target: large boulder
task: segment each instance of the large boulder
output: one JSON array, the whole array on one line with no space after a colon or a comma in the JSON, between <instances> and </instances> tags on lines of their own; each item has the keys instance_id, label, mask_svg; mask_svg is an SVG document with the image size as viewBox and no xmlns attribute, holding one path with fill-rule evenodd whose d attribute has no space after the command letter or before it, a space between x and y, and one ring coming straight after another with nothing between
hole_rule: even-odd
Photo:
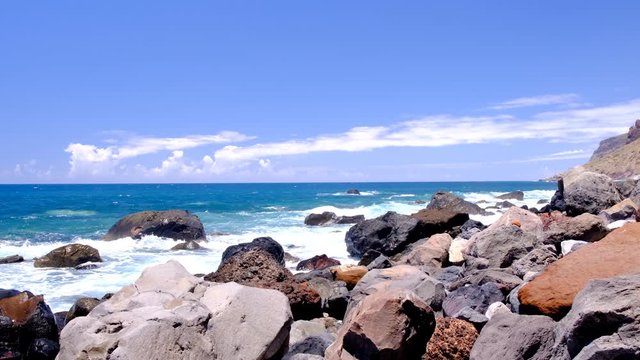
<instances>
[{"instance_id":1,"label":"large boulder","mask_svg":"<svg viewBox=\"0 0 640 360\"><path fill-rule=\"evenodd\" d=\"M556 331L557 337L553 359L565 360L574 359L640 359L640 353L640 285L640 273L612 278L591 280L582 291L578 293L568 314L558 324Z\"/></svg>"},{"instance_id":2,"label":"large boulder","mask_svg":"<svg viewBox=\"0 0 640 360\"><path fill-rule=\"evenodd\" d=\"M636 214L639 208L637 204L632 200L627 198L615 205L610 208L604 210L600 212L599 216L606 220L609 223L614 222L620 220L630 220L628 219L636 220Z\"/></svg>"},{"instance_id":3,"label":"large boulder","mask_svg":"<svg viewBox=\"0 0 640 360\"><path fill-rule=\"evenodd\" d=\"M74 267L87 262L103 262L97 249L87 245L79 244L70 244L55 249L43 256L34 260L34 267Z\"/></svg>"},{"instance_id":4,"label":"large boulder","mask_svg":"<svg viewBox=\"0 0 640 360\"><path fill-rule=\"evenodd\" d=\"M621 201L622 199L615 186L612 179L606 175L590 172L584 172L569 181L565 183L562 195L565 205L565 209L568 215L575 216L585 213L590 213L596 215L601 211L610 207Z\"/></svg>"},{"instance_id":5,"label":"large boulder","mask_svg":"<svg viewBox=\"0 0 640 360\"><path fill-rule=\"evenodd\" d=\"M396 254L402 251L410 244L418 240L428 236L426 225L415 217L398 214L394 212L389 212L377 218L364 221L350 228L346 234L345 240L349 254L356 257L360 257L368 250L375 250L387 256Z\"/></svg>"},{"instance_id":6,"label":"large boulder","mask_svg":"<svg viewBox=\"0 0 640 360\"><path fill-rule=\"evenodd\" d=\"M469 214L448 209L431 209L427 208L411 215L423 222L427 228L428 233L431 234L450 232L466 223L469 219Z\"/></svg>"},{"instance_id":7,"label":"large boulder","mask_svg":"<svg viewBox=\"0 0 640 360\"><path fill-rule=\"evenodd\" d=\"M530 211L516 207L512 207L506 211L502 216L488 227L489 229L493 229L508 225L515 225L521 228L525 232L535 235L539 240L543 240L543 222L537 215Z\"/></svg>"},{"instance_id":8,"label":"large boulder","mask_svg":"<svg viewBox=\"0 0 640 360\"><path fill-rule=\"evenodd\" d=\"M387 290L368 296L348 315L337 335L337 340L325 351L325 358L329 360L344 359L396 359L417 360L421 358L426 350L427 344L435 328L435 319L433 311L426 303L415 294L406 290Z\"/></svg>"},{"instance_id":9,"label":"large boulder","mask_svg":"<svg viewBox=\"0 0 640 360\"><path fill-rule=\"evenodd\" d=\"M443 284L415 267L407 265L399 265L385 269L376 269L369 271L351 291L351 298L347 310L347 315L361 301L367 296L379 292L404 289L412 291L435 310L439 310L445 297L445 290Z\"/></svg>"},{"instance_id":10,"label":"large boulder","mask_svg":"<svg viewBox=\"0 0 640 360\"><path fill-rule=\"evenodd\" d=\"M470 202L466 201L459 197L449 192L436 192L432 197L430 202L427 206L427 209L446 210L461 213L466 213L470 215L485 215L486 211L479 206Z\"/></svg>"},{"instance_id":11,"label":"large boulder","mask_svg":"<svg viewBox=\"0 0 640 360\"><path fill-rule=\"evenodd\" d=\"M538 243L538 239L533 232L527 232L515 225L505 225L494 227L493 225L474 236L469 240L471 244L465 251L465 259L468 266L472 268L488 267L499 268L505 268L509 267L517 260L523 257L531 251Z\"/></svg>"},{"instance_id":12,"label":"large boulder","mask_svg":"<svg viewBox=\"0 0 640 360\"><path fill-rule=\"evenodd\" d=\"M424 266L440 268L447 261L452 240L453 240L449 234L437 234L425 239L411 245L409 249L405 251L398 261L398 263L419 266Z\"/></svg>"},{"instance_id":13,"label":"large boulder","mask_svg":"<svg viewBox=\"0 0 640 360\"><path fill-rule=\"evenodd\" d=\"M280 244L270 237L259 237L247 243L241 243L227 247L223 253L219 267L223 266L231 257L251 250L258 249L265 251L273 257L279 264L283 266L285 265L284 254L284 250Z\"/></svg>"},{"instance_id":14,"label":"large boulder","mask_svg":"<svg viewBox=\"0 0 640 360\"><path fill-rule=\"evenodd\" d=\"M561 318L570 310L577 293L584 288L589 280L609 277L640 272L640 223L630 223L619 229L615 230L598 242L582 247L550 265L538 276L519 290L519 297L523 311L547 315L557 319Z\"/></svg>"},{"instance_id":15,"label":"large boulder","mask_svg":"<svg viewBox=\"0 0 640 360\"><path fill-rule=\"evenodd\" d=\"M608 232L605 222L602 217L587 213L582 214L575 217L568 217L557 211L540 215L544 225L544 243L558 246L562 241L569 240L580 240L590 242L598 241L604 237Z\"/></svg>"},{"instance_id":16,"label":"large boulder","mask_svg":"<svg viewBox=\"0 0 640 360\"><path fill-rule=\"evenodd\" d=\"M428 344L426 353L422 359L425 360L465 360L469 359L470 352L478 336L478 332L471 323L458 319L442 317L436 319L436 328Z\"/></svg>"},{"instance_id":17,"label":"large boulder","mask_svg":"<svg viewBox=\"0 0 640 360\"><path fill-rule=\"evenodd\" d=\"M144 211L128 215L122 218L112 226L103 238L105 240L115 240L127 237L138 239L145 235L154 235L159 237L168 238L175 240L205 240L205 232L204 227L198 216L187 211L183 210L168 210L166 211Z\"/></svg>"},{"instance_id":18,"label":"large boulder","mask_svg":"<svg viewBox=\"0 0 640 360\"><path fill-rule=\"evenodd\" d=\"M446 316L457 318L460 317L461 312L468 311L464 308L468 308L482 315L486 312L490 305L496 302L500 302L504 300L505 296L495 283L490 283L479 285L470 285L458 288L447 295L442 305L443 311Z\"/></svg>"},{"instance_id":19,"label":"large boulder","mask_svg":"<svg viewBox=\"0 0 640 360\"><path fill-rule=\"evenodd\" d=\"M512 191L514 192L509 192L501 195L495 196L499 199L504 200L517 200L522 201L524 198L524 192L522 191Z\"/></svg>"},{"instance_id":20,"label":"large boulder","mask_svg":"<svg viewBox=\"0 0 640 360\"><path fill-rule=\"evenodd\" d=\"M203 278L208 281L228 283L226 282L234 282L244 285L281 291L288 297L293 315L295 319L310 319L322 316L321 299L318 293L313 290L304 282L300 283L296 282L292 273L273 258L270 253L260 249L252 249L232 256L218 268L216 272L207 275Z\"/></svg>"},{"instance_id":21,"label":"large boulder","mask_svg":"<svg viewBox=\"0 0 640 360\"><path fill-rule=\"evenodd\" d=\"M524 278L527 273L533 272L538 273L542 271L550 264L556 261L558 257L557 257L556 253L547 247L539 247L541 248L536 248L521 258L517 260L511 265L511 269L514 275Z\"/></svg>"},{"instance_id":22,"label":"large boulder","mask_svg":"<svg viewBox=\"0 0 640 360\"><path fill-rule=\"evenodd\" d=\"M330 258L325 254L321 255L317 255L311 258L300 261L297 265L295 269L299 271L304 270L320 270L324 269L341 264L337 259Z\"/></svg>"},{"instance_id":23,"label":"large boulder","mask_svg":"<svg viewBox=\"0 0 640 360\"><path fill-rule=\"evenodd\" d=\"M493 316L489 322L485 325L475 343L470 355L470 360L505 359L520 359L543 360L556 359L551 356L553 345L555 321L545 316L525 315L518 315L508 312L500 312Z\"/></svg>"},{"instance_id":24,"label":"large boulder","mask_svg":"<svg viewBox=\"0 0 640 360\"><path fill-rule=\"evenodd\" d=\"M235 283L219 284L209 283L191 275L176 261L171 262L146 269L135 283L122 289L90 312L88 316L75 318L61 332L59 359L74 359L83 354L92 359L202 359L206 358L225 359L280 359L287 350L292 317L287 299L284 295L276 291L243 286Z\"/></svg>"}]
</instances>

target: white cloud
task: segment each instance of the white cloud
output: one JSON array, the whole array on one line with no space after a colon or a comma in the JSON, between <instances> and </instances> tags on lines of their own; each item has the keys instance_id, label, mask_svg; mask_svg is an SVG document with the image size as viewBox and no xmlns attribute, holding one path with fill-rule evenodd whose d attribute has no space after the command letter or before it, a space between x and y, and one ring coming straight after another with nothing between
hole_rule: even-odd
<instances>
[{"instance_id":1,"label":"white cloud","mask_svg":"<svg viewBox=\"0 0 640 360\"><path fill-rule=\"evenodd\" d=\"M500 110L520 108L537 106L554 105L575 105L579 100L579 96L576 94L568 93L566 94L553 94L529 97L522 97L503 102L490 107L491 109Z\"/></svg>"}]
</instances>

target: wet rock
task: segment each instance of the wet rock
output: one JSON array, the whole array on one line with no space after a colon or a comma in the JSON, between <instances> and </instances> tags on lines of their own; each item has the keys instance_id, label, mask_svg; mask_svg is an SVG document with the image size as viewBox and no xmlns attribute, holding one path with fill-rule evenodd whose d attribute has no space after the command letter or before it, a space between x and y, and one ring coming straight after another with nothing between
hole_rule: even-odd
<instances>
[{"instance_id":1,"label":"wet rock","mask_svg":"<svg viewBox=\"0 0 640 360\"><path fill-rule=\"evenodd\" d=\"M339 216L335 221L336 224L357 224L363 222L365 219L364 215L355 215L351 216Z\"/></svg>"},{"instance_id":2,"label":"wet rock","mask_svg":"<svg viewBox=\"0 0 640 360\"><path fill-rule=\"evenodd\" d=\"M515 200L522 201L524 198L524 192L522 191L515 191L507 193L497 196L498 199L505 200Z\"/></svg>"},{"instance_id":3,"label":"wet rock","mask_svg":"<svg viewBox=\"0 0 640 360\"><path fill-rule=\"evenodd\" d=\"M581 240L589 242L594 242L603 238L608 232L605 222L601 217L587 213L574 217L568 217L556 211L549 214L545 214L541 215L544 225L544 243L558 246L562 241L569 240Z\"/></svg>"},{"instance_id":4,"label":"wet rock","mask_svg":"<svg viewBox=\"0 0 640 360\"><path fill-rule=\"evenodd\" d=\"M435 319L433 311L425 302L412 292L405 290L387 290L368 296L359 303L348 316L337 335L337 340L325 351L325 358L330 360L339 359L374 359L378 358L411 360L421 358L426 350L427 344L435 328Z\"/></svg>"},{"instance_id":5,"label":"wet rock","mask_svg":"<svg viewBox=\"0 0 640 360\"><path fill-rule=\"evenodd\" d=\"M329 257L325 254L321 255L317 255L309 259L303 260L297 264L296 269L297 271L304 270L320 270L334 266L340 265L340 261Z\"/></svg>"},{"instance_id":6,"label":"wet rock","mask_svg":"<svg viewBox=\"0 0 640 360\"><path fill-rule=\"evenodd\" d=\"M512 264L511 269L514 274L522 279L528 272L541 272L550 264L556 261L558 257L557 257L556 253L547 247L542 247L534 249L523 257L517 260Z\"/></svg>"},{"instance_id":7,"label":"wet rock","mask_svg":"<svg viewBox=\"0 0 640 360\"><path fill-rule=\"evenodd\" d=\"M603 239L597 242L584 247L555 262L547 267L545 271L520 289L519 296L522 310L531 313L538 313L550 316L556 319L562 318L570 309L577 293L585 287L588 281L597 278L603 278L640 272L640 223L632 223L612 232Z\"/></svg>"},{"instance_id":8,"label":"wet rock","mask_svg":"<svg viewBox=\"0 0 640 360\"><path fill-rule=\"evenodd\" d=\"M100 266L96 263L90 262L86 263L85 263L75 266L74 269L77 270L91 270L96 269Z\"/></svg>"},{"instance_id":9,"label":"wet rock","mask_svg":"<svg viewBox=\"0 0 640 360\"><path fill-rule=\"evenodd\" d=\"M79 244L70 244L58 248L41 257L34 260L34 267L74 267L87 262L103 262L97 249L94 248L87 245Z\"/></svg>"},{"instance_id":10,"label":"wet rock","mask_svg":"<svg viewBox=\"0 0 640 360\"><path fill-rule=\"evenodd\" d=\"M530 359L535 360L552 359L551 354L553 343L555 322L550 318L543 316L516 315L511 313L501 312L493 317L483 328L472 349L470 356L470 360L503 359Z\"/></svg>"},{"instance_id":11,"label":"wet rock","mask_svg":"<svg viewBox=\"0 0 640 360\"><path fill-rule=\"evenodd\" d=\"M435 330L428 344L426 353L422 359L425 360L465 360L469 359L470 352L478 336L478 332L471 323L461 320L453 318L437 318Z\"/></svg>"},{"instance_id":12,"label":"wet rock","mask_svg":"<svg viewBox=\"0 0 640 360\"><path fill-rule=\"evenodd\" d=\"M361 192L357 189L350 189L346 191L346 194L355 195L361 195Z\"/></svg>"},{"instance_id":13,"label":"wet rock","mask_svg":"<svg viewBox=\"0 0 640 360\"><path fill-rule=\"evenodd\" d=\"M203 248L196 242L194 241L189 241L182 243L178 244L171 248L171 250L175 251L180 250L198 250Z\"/></svg>"},{"instance_id":14,"label":"wet rock","mask_svg":"<svg viewBox=\"0 0 640 360\"><path fill-rule=\"evenodd\" d=\"M338 281L342 281L346 283L347 288L351 289L366 275L368 271L367 267L363 266L347 265L341 265L330 268L330 272L332 273L334 280Z\"/></svg>"},{"instance_id":15,"label":"wet rock","mask_svg":"<svg viewBox=\"0 0 640 360\"><path fill-rule=\"evenodd\" d=\"M430 202L427 206L427 209L445 210L444 209L460 213L465 213L471 215L486 215L487 212L477 205L464 200L462 198L458 197L451 193L447 192L436 192L432 197Z\"/></svg>"},{"instance_id":16,"label":"wet rock","mask_svg":"<svg viewBox=\"0 0 640 360\"><path fill-rule=\"evenodd\" d=\"M270 237L261 237L255 239L248 243L243 243L227 247L223 253L221 260L220 267L232 257L245 252L256 249L260 249L265 251L271 255L279 264L283 266L285 265L284 258L284 250L280 244Z\"/></svg>"},{"instance_id":17,"label":"wet rock","mask_svg":"<svg viewBox=\"0 0 640 360\"><path fill-rule=\"evenodd\" d=\"M583 172L564 185L563 197L567 214L571 216L576 216L585 213L590 213L596 215L601 211L610 207L621 201L622 199L613 182L608 176L591 172Z\"/></svg>"},{"instance_id":18,"label":"wet rock","mask_svg":"<svg viewBox=\"0 0 640 360\"><path fill-rule=\"evenodd\" d=\"M130 237L138 239L145 235L154 235L159 237L168 238L175 240L202 240L206 239L203 225L198 216L187 211L183 210L169 210L165 211L144 211L128 215L122 218L111 227L103 239L106 240L116 240L122 238Z\"/></svg>"},{"instance_id":19,"label":"wet rock","mask_svg":"<svg viewBox=\"0 0 640 360\"><path fill-rule=\"evenodd\" d=\"M253 249L244 252L240 252L228 259L216 272L207 275L203 278L208 281L227 283L231 282L254 287L277 290L283 293L288 297L293 315L295 319L310 319L322 316L321 299L318 293L308 287L306 283L297 283L290 271L285 268L269 253L261 249Z\"/></svg>"},{"instance_id":20,"label":"wet rock","mask_svg":"<svg viewBox=\"0 0 640 360\"><path fill-rule=\"evenodd\" d=\"M22 256L18 255L11 255L13 256L9 256L1 258L0 259L0 264L9 264L23 262L24 260L24 258Z\"/></svg>"},{"instance_id":21,"label":"wet rock","mask_svg":"<svg viewBox=\"0 0 640 360\"><path fill-rule=\"evenodd\" d=\"M75 302L70 309L67 314L65 318L65 324L70 322L72 320L77 317L86 316L98 305L102 302L99 299L87 297L82 297L75 301Z\"/></svg>"}]
</instances>

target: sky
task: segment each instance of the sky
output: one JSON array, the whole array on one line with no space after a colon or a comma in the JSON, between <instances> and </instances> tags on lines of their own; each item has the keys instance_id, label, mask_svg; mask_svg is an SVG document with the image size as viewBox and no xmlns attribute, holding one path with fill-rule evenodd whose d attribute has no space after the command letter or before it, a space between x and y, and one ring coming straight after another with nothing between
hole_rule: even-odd
<instances>
[{"instance_id":1,"label":"sky","mask_svg":"<svg viewBox=\"0 0 640 360\"><path fill-rule=\"evenodd\" d=\"M625 132L640 115L640 34L638 1L203 1L65 1L0 1L0 183L313 182L538 180L587 161L601 139Z\"/></svg>"}]
</instances>

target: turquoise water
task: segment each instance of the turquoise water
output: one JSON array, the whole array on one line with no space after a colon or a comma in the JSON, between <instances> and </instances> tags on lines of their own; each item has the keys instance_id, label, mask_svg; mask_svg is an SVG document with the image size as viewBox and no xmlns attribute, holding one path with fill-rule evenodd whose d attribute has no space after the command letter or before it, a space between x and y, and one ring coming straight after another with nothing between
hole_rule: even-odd
<instances>
[{"instance_id":1,"label":"turquoise water","mask_svg":"<svg viewBox=\"0 0 640 360\"><path fill-rule=\"evenodd\" d=\"M534 206L539 199L549 199L556 185L540 182L461 182L456 183L320 183L272 184L156 184L132 185L0 185L0 257L16 254L24 256L27 261L21 264L0 265L0 288L18 288L44 294L55 310L64 310L80 295L100 296L106 292L115 290L135 280L144 267L174 258L181 262L192 272L212 272L217 266L222 252L227 246L262 236L271 236L279 242L293 255L304 258L323 253L345 262L354 262L348 257L343 237L350 226L306 227L303 223L304 217L312 212L333 211L340 215L364 214L368 219L390 211L409 214L425 207L416 200L428 201L433 193L440 190L451 191L471 201L487 200L492 205L497 194L517 190L525 191L525 200L516 204ZM193 252L172 252L168 250L175 244L172 240L147 237L141 240L124 239L105 243L99 239L120 217L133 212L152 209L159 210L175 208L188 210L200 216L208 235L208 242L202 245L208 250ZM31 260L59 246L73 242L84 243L99 249L104 261L98 269L86 271L67 269L35 269ZM346 189L359 189L362 195L346 195ZM486 223L496 219L498 215L478 219Z\"/></svg>"}]
</instances>

